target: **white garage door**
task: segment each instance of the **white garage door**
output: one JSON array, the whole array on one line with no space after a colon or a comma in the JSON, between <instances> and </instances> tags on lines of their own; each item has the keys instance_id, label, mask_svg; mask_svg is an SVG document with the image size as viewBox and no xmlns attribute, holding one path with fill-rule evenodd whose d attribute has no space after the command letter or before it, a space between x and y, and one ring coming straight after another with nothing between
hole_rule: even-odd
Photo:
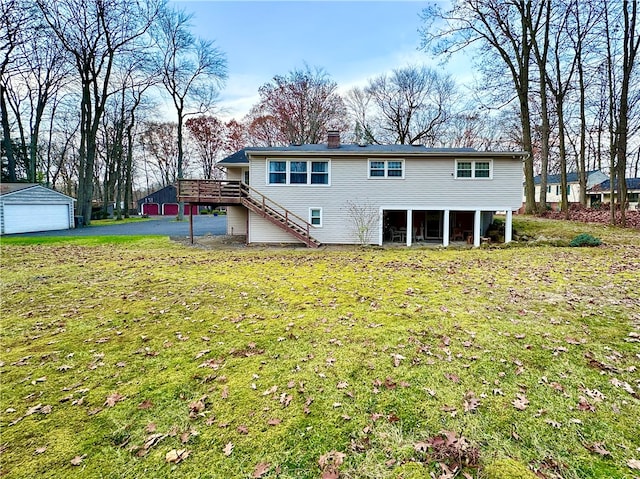
<instances>
[{"instance_id":1,"label":"white garage door","mask_svg":"<svg viewBox=\"0 0 640 479\"><path fill-rule=\"evenodd\" d=\"M44 231L65 229L69 229L70 225L69 214L69 205L65 204L4 204L4 216L5 234Z\"/></svg>"}]
</instances>

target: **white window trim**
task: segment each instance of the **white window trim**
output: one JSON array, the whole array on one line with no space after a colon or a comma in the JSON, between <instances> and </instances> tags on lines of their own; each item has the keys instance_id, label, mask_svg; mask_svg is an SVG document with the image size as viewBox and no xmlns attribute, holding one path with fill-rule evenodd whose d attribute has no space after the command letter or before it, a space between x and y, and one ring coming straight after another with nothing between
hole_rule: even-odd
<instances>
[{"instance_id":1,"label":"white window trim","mask_svg":"<svg viewBox=\"0 0 640 479\"><path fill-rule=\"evenodd\" d=\"M456 159L454 166L454 178L458 180L493 180L493 159L479 159L475 160L467 159ZM481 163L489 163L489 177L475 177L476 170L475 166L476 162ZM471 177L458 177L458 163L471 163Z\"/></svg>"},{"instance_id":2,"label":"white window trim","mask_svg":"<svg viewBox=\"0 0 640 479\"><path fill-rule=\"evenodd\" d=\"M310 207L309 210L309 223L312 227L316 228L320 228L322 227L323 219L323 211L321 207ZM320 215L319 214L320 222L317 226L312 223L312 211L317 211L315 210L319 211Z\"/></svg>"},{"instance_id":3,"label":"white window trim","mask_svg":"<svg viewBox=\"0 0 640 479\"><path fill-rule=\"evenodd\" d=\"M367 162L367 175L368 179L377 180L401 180L405 179L405 160L397 158L369 158ZM402 169L402 176L388 176L388 162L400 162ZM371 176L371 162L384 162L384 176Z\"/></svg>"},{"instance_id":4,"label":"white window trim","mask_svg":"<svg viewBox=\"0 0 640 479\"><path fill-rule=\"evenodd\" d=\"M324 187L331 186L331 163L330 159L321 158L305 159L281 158L266 158L266 175L265 182L266 186L272 186L276 187L289 186L297 187L301 186ZM290 165L291 162L307 162L307 183L290 183L291 170ZM311 183L312 165L315 162L323 162L328 164L327 179L327 184L317 184ZM285 162L286 166L285 172L285 183L270 183L270 162Z\"/></svg>"}]
</instances>

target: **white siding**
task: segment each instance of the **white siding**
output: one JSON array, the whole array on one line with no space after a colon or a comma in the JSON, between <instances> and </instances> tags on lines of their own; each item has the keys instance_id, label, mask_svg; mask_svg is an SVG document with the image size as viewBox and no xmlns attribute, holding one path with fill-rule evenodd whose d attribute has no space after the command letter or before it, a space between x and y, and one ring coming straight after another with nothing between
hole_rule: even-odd
<instances>
[{"instance_id":1,"label":"white siding","mask_svg":"<svg viewBox=\"0 0 640 479\"><path fill-rule=\"evenodd\" d=\"M521 205L522 164L520 160L504 159L493 159L493 179L454 179L455 158L425 159L404 158L405 172L403 179L387 178L368 178L368 157L351 158L331 158L331 185L267 185L267 159L251 159L251 176L252 186L270 198L308 221L309 207L323 208L322 227L313 229L312 235L323 243L358 243L346 211L349 201L362 205L369 205L375 212L381 209L450 210L473 210L480 209L488 211L517 210ZM251 214L249 220L249 242L294 242L293 237L256 215ZM378 235L373 234L373 241L377 241Z\"/></svg>"},{"instance_id":2,"label":"white siding","mask_svg":"<svg viewBox=\"0 0 640 479\"><path fill-rule=\"evenodd\" d=\"M247 235L247 209L242 206L227 206L227 235Z\"/></svg>"},{"instance_id":3,"label":"white siding","mask_svg":"<svg viewBox=\"0 0 640 479\"><path fill-rule=\"evenodd\" d=\"M39 186L34 186L3 195L0 199L0 230L2 234L56 230L61 229L69 229L74 227L73 204L73 199L55 191Z\"/></svg>"}]
</instances>

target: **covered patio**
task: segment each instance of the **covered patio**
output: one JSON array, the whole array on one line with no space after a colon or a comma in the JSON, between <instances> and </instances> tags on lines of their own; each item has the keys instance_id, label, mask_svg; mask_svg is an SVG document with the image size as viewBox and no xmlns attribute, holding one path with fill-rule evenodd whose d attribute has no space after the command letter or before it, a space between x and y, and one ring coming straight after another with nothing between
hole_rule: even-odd
<instances>
[{"instance_id":1,"label":"covered patio","mask_svg":"<svg viewBox=\"0 0 640 479\"><path fill-rule=\"evenodd\" d=\"M495 211L502 211L485 209L466 210L415 208L402 209L382 207L380 211L382 222L382 227L379 232L378 244L389 243L399 243L408 246L415 244L438 244L446 247L452 244L468 244L478 248L483 242L490 242L486 234L493 221ZM505 208L505 224L504 243L512 242L512 211Z\"/></svg>"}]
</instances>

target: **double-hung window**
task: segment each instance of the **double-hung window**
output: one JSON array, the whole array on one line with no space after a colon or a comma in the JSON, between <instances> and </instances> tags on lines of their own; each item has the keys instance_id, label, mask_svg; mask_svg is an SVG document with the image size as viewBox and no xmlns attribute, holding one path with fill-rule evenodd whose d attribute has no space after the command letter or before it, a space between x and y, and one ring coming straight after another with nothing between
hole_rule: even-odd
<instances>
[{"instance_id":1,"label":"double-hung window","mask_svg":"<svg viewBox=\"0 0 640 479\"><path fill-rule=\"evenodd\" d=\"M269 161L269 184L286 184L286 175L287 167L286 169L287 162L283 161Z\"/></svg>"},{"instance_id":2,"label":"double-hung window","mask_svg":"<svg viewBox=\"0 0 640 479\"><path fill-rule=\"evenodd\" d=\"M455 171L455 177L459 179L466 179L464 178L473 179L492 179L492 160L486 160L481 161L471 160L456 160Z\"/></svg>"},{"instance_id":3,"label":"double-hung window","mask_svg":"<svg viewBox=\"0 0 640 479\"><path fill-rule=\"evenodd\" d=\"M404 160L380 160L369 160L369 172L368 174L369 178L404 178Z\"/></svg>"},{"instance_id":4,"label":"double-hung window","mask_svg":"<svg viewBox=\"0 0 640 479\"><path fill-rule=\"evenodd\" d=\"M309 221L312 226L321 227L322 225L322 208L310 208L309 211Z\"/></svg>"},{"instance_id":5,"label":"double-hung window","mask_svg":"<svg viewBox=\"0 0 640 479\"><path fill-rule=\"evenodd\" d=\"M268 160L268 184L314 185L329 185L329 161L293 160Z\"/></svg>"}]
</instances>

